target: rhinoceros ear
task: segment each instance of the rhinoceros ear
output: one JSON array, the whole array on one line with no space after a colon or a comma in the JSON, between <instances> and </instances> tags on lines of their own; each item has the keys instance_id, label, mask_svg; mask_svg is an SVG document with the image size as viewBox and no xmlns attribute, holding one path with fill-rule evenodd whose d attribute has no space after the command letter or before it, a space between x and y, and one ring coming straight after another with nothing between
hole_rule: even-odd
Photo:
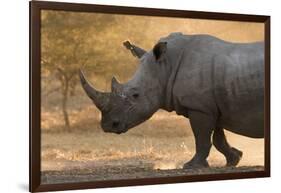
<instances>
[{"instance_id":1,"label":"rhinoceros ear","mask_svg":"<svg viewBox=\"0 0 281 193\"><path fill-rule=\"evenodd\" d=\"M121 90L122 86L123 85L119 83L115 77L113 77L111 83L111 91L117 93L119 93Z\"/></svg>"},{"instance_id":2,"label":"rhinoceros ear","mask_svg":"<svg viewBox=\"0 0 281 193\"><path fill-rule=\"evenodd\" d=\"M166 51L167 49L167 42L159 42L154 46L153 51L153 53L156 60L157 61L159 60Z\"/></svg>"}]
</instances>

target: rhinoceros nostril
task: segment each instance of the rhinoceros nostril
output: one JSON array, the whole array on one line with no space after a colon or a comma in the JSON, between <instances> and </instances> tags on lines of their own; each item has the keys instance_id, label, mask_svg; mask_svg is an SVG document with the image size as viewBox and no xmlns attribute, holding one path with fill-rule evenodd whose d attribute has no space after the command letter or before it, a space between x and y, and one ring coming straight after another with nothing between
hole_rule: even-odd
<instances>
[{"instance_id":1,"label":"rhinoceros nostril","mask_svg":"<svg viewBox=\"0 0 281 193\"><path fill-rule=\"evenodd\" d=\"M113 121L112 123L112 127L115 128L119 126L119 121Z\"/></svg>"}]
</instances>

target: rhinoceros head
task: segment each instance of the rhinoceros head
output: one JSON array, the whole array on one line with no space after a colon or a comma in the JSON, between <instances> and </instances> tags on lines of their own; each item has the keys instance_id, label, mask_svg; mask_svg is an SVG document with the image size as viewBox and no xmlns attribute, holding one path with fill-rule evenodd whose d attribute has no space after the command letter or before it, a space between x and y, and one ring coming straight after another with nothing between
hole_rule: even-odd
<instances>
[{"instance_id":1,"label":"rhinoceros head","mask_svg":"<svg viewBox=\"0 0 281 193\"><path fill-rule=\"evenodd\" d=\"M131 51L134 56L140 59L139 67L131 80L121 85L114 76L112 79L111 86L111 92L107 93L96 90L87 80L81 70L80 73L80 77L81 83L85 91L90 98L99 109L102 114L101 126L105 132L110 132L119 134L127 131L131 128L143 122L151 117L161 106L164 91L163 82L159 77L161 77L161 70L159 70L159 61L162 55L165 51L165 47L166 43L157 44L151 52L147 52L142 49L130 44L123 44Z\"/></svg>"}]
</instances>

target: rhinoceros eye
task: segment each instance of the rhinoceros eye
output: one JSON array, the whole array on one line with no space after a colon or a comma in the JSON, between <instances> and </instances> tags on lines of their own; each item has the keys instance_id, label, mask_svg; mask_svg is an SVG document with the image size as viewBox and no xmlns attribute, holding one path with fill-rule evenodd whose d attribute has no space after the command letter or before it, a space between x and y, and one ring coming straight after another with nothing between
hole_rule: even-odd
<instances>
[{"instance_id":1,"label":"rhinoceros eye","mask_svg":"<svg viewBox=\"0 0 281 193\"><path fill-rule=\"evenodd\" d=\"M139 96L139 94L137 93L135 93L132 95L134 99L137 99Z\"/></svg>"}]
</instances>

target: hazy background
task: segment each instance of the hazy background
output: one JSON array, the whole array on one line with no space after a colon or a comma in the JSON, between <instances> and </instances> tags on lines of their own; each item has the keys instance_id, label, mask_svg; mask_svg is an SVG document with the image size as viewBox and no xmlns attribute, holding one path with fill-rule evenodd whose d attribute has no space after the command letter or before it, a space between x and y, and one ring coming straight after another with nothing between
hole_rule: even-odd
<instances>
[{"instance_id":1,"label":"hazy background","mask_svg":"<svg viewBox=\"0 0 281 193\"><path fill-rule=\"evenodd\" d=\"M184 162L188 161L194 153L194 141L188 120L173 113L168 113L161 111L157 112L150 120L131 130L127 134L118 135L103 133L99 125L100 113L87 97L82 89L78 80L77 69L83 68L88 78L97 88L108 91L110 87L110 82L113 75L123 82L127 81L133 74L137 67L138 61L122 46L122 42L127 40L147 50L151 49L160 37L166 36L172 32L181 32L187 34L210 34L231 42L250 42L263 40L264 34L263 24L241 22L230 22L210 20L182 19L155 17L133 16L53 11L42 11L42 29L41 33L42 57L41 83L42 87L41 95L42 103L41 121L42 135L42 170L61 170L100 167L106 165L113 165L120 168L132 165L136 167L146 167L154 169L167 169L180 168ZM240 165L263 165L263 140L255 140L227 133L230 143L245 153ZM210 164L214 166L223 166L226 160L213 148L209 158Z\"/></svg>"}]
</instances>

